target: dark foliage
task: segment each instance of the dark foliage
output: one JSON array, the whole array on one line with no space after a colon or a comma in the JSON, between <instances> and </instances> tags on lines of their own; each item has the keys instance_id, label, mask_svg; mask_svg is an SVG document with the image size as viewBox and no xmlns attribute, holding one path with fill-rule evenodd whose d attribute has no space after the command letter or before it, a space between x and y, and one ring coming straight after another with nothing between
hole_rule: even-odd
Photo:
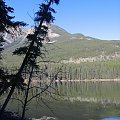
<instances>
[{"instance_id":1,"label":"dark foliage","mask_svg":"<svg viewBox=\"0 0 120 120\"><path fill-rule=\"evenodd\" d=\"M18 22L20 21L15 22L11 20L15 17L14 16L10 16L9 13L13 13L14 11L15 10L11 7L7 6L4 0L0 0L0 32L6 31L4 32L10 32L9 29L9 28L13 27L11 28L15 28L20 26L24 26L27 25L23 22Z\"/></svg>"},{"instance_id":2,"label":"dark foliage","mask_svg":"<svg viewBox=\"0 0 120 120\"><path fill-rule=\"evenodd\" d=\"M13 21L14 17L14 16L9 15L9 14L14 12L14 9L11 7L7 6L5 1L4 0L0 0L0 56L1 58L1 53L3 49L3 44L5 41L4 42L4 37L3 33L6 32L12 34L14 34L14 30L18 30L16 29L22 26L25 26L26 24L26 23L18 21L17 22Z\"/></svg>"},{"instance_id":3,"label":"dark foliage","mask_svg":"<svg viewBox=\"0 0 120 120\"><path fill-rule=\"evenodd\" d=\"M14 9L11 7L7 6L5 1L4 0L0 0L0 59L2 59L2 55L1 54L3 50L3 43L5 42L4 37L4 33L6 32L10 34L14 34L14 31L18 30L19 27L27 25L25 24L27 23L16 21L18 22L12 21L14 17L9 15L9 14L14 12ZM2 86L6 86L4 85L8 86L5 84L8 84L7 81L8 78L7 77L5 74L5 73L0 67L0 77L1 85L0 83L1 87L2 90Z\"/></svg>"},{"instance_id":4,"label":"dark foliage","mask_svg":"<svg viewBox=\"0 0 120 120\"><path fill-rule=\"evenodd\" d=\"M5 41L1 35L0 37L0 59L2 59L1 53L3 50L3 44Z\"/></svg>"},{"instance_id":5,"label":"dark foliage","mask_svg":"<svg viewBox=\"0 0 120 120\"><path fill-rule=\"evenodd\" d=\"M49 6L54 3L57 4L59 3L59 0L46 0L47 3L45 4L40 5L39 10L40 11L36 12L36 16L34 22L35 20L36 25L33 33L28 35L27 37L28 41L28 46L26 46L19 48L16 50L15 50L14 54L19 54L17 55L25 54L25 57L21 65L21 66L15 76L14 74L12 78L10 81L10 85L6 87L1 91L0 90L0 95L2 95L6 89L7 90L10 86L10 90L8 95L2 107L1 106L0 116L1 116L7 105L14 91L17 86L21 86L24 80L22 78L22 74L25 68L30 68L30 76L29 81L27 87L27 92L25 98L22 115L22 119L24 119L26 109L28 93L29 93L29 88L31 81L33 70L34 69L35 69L37 65L36 60L39 55L41 58L44 53L42 53L41 48L43 46L42 41L47 37L48 27L45 25L42 24L48 24L52 22L53 22L54 18L52 15L52 13L55 13L55 10ZM5 4L6 3L2 1L1 3L5 9L2 14L10 19L8 19L9 21L14 18L9 16L8 17L8 12L13 12L13 9L6 6ZM7 22L10 24L8 25L13 25L13 26L17 24L17 26L22 25L24 26L24 23L19 22L15 22L11 24L11 22ZM5 27L5 31L9 32L8 31L8 27L6 30L6 24L4 23L3 22L2 29ZM6 20L5 18L4 21Z\"/></svg>"}]
</instances>

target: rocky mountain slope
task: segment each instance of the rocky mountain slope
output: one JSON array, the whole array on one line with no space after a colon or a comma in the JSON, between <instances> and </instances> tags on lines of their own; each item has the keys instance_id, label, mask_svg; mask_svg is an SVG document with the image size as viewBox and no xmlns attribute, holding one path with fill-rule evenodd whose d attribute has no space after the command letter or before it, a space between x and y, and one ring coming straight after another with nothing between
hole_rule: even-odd
<instances>
[{"instance_id":1,"label":"rocky mountain slope","mask_svg":"<svg viewBox=\"0 0 120 120\"><path fill-rule=\"evenodd\" d=\"M48 52L47 52L46 56L50 58L48 59L60 60L65 63L77 63L91 61L89 62L97 61L110 60L115 59L119 59L120 57L120 41L118 40L109 41L107 40L101 40L87 36L83 36L85 35L79 33L75 34L71 34L69 33L65 30L56 25L50 25L49 28L48 35L50 39L50 42L44 41L44 44ZM13 56L12 55L12 53L15 49L25 44L26 44L27 39L26 38L27 35L33 31L33 27L32 29L24 29L22 30L22 34L17 36L13 39L10 35L5 35L6 43L4 53L5 59L11 59L12 60L8 60L8 62L13 60L11 58L10 56L15 59L17 59ZM9 58L7 57L8 55L9 57Z\"/></svg>"},{"instance_id":2,"label":"rocky mountain slope","mask_svg":"<svg viewBox=\"0 0 120 120\"><path fill-rule=\"evenodd\" d=\"M65 30L56 25L52 25L54 24L48 26L49 30L48 31L48 35L50 39L50 42L48 43L58 42L62 42L68 40L66 41L71 40L84 40L82 39L87 40L98 40L96 39L91 37L85 36L84 35L79 33L75 34L71 34L69 33ZM9 34L5 33L4 36L5 41L6 41L5 45L4 45L6 49L17 48L15 47L21 45L22 42L23 44L26 40L26 36L31 33L32 33L34 29L32 28L27 29L27 28L25 29L21 29L21 33L15 32L15 36L13 36Z\"/></svg>"}]
</instances>

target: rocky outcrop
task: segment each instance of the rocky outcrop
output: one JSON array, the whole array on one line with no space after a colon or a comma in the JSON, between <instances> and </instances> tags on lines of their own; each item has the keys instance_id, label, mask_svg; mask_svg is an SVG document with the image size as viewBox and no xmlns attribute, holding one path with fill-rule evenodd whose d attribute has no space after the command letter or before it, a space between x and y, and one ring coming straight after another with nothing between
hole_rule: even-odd
<instances>
[{"instance_id":1,"label":"rocky outcrop","mask_svg":"<svg viewBox=\"0 0 120 120\"><path fill-rule=\"evenodd\" d=\"M83 62L89 62L102 61L115 60L120 59L120 52L115 52L114 54L106 55L100 55L92 57L88 57L84 58L80 57L82 58L75 59L71 57L71 58L68 59L70 60L62 60L61 62L66 64L67 63L72 63L79 64Z\"/></svg>"},{"instance_id":2,"label":"rocky outcrop","mask_svg":"<svg viewBox=\"0 0 120 120\"><path fill-rule=\"evenodd\" d=\"M54 117L50 117L44 116L43 117L39 119L33 118L30 120L58 120Z\"/></svg>"}]
</instances>

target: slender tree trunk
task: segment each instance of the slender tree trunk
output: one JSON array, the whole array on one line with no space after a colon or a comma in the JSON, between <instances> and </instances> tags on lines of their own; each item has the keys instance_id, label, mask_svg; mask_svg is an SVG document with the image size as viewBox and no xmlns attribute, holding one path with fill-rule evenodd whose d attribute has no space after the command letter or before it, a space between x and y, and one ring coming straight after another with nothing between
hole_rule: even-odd
<instances>
[{"instance_id":1,"label":"slender tree trunk","mask_svg":"<svg viewBox=\"0 0 120 120\"><path fill-rule=\"evenodd\" d=\"M10 99L14 91L15 87L15 86L14 84L11 88L11 89L3 105L0 111L0 119L2 115Z\"/></svg>"},{"instance_id":2,"label":"slender tree trunk","mask_svg":"<svg viewBox=\"0 0 120 120\"><path fill-rule=\"evenodd\" d=\"M22 114L22 120L24 120L25 116L26 109L27 103L29 92L31 82L33 71L33 66L32 68L29 79L28 83L27 90L24 102Z\"/></svg>"},{"instance_id":3,"label":"slender tree trunk","mask_svg":"<svg viewBox=\"0 0 120 120\"><path fill-rule=\"evenodd\" d=\"M26 54L21 66L17 74L16 74L18 78L20 76L24 68L28 61L28 58L30 54L31 49L32 50L35 40L36 39L33 39ZM35 37L39 34L39 30L40 30L45 18L41 18L43 19L41 20L39 25L38 30L36 30L34 34L34 38L37 38ZM2 90L0 92L0 97L4 92L5 91L9 88L7 87L10 87L11 83L10 85L6 87ZM52 0L50 0L48 4L48 7L46 9L46 14L52 2ZM16 81L15 80L15 82L16 82Z\"/></svg>"},{"instance_id":4,"label":"slender tree trunk","mask_svg":"<svg viewBox=\"0 0 120 120\"><path fill-rule=\"evenodd\" d=\"M7 105L13 93L17 83L19 79L17 78L21 77L21 74L24 68L28 61L28 58L30 54L31 49L32 50L35 40L36 39L34 39L33 39L29 47L28 52L27 52L25 57L19 70L17 74L16 75L16 80L11 80L13 81L10 85L9 87L12 86L10 91L2 107L0 111L0 116L1 116ZM36 38L37 35L39 34L39 30L40 30L43 23L45 19L44 16L40 22L38 29L35 31L34 36L36 36L33 38ZM52 2L52 0L50 0L48 3L47 7L45 11L46 14ZM7 91L8 88L8 87L4 89L4 91L0 91L0 95L2 95L6 89Z\"/></svg>"}]
</instances>

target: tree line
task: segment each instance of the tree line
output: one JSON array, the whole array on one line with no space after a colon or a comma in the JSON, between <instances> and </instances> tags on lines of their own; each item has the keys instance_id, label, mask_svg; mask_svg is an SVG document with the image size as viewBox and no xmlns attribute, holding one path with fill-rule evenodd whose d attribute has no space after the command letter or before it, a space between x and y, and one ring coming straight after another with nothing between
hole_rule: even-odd
<instances>
[{"instance_id":1,"label":"tree line","mask_svg":"<svg viewBox=\"0 0 120 120\"><path fill-rule=\"evenodd\" d=\"M38 68L40 69L35 69L33 72L33 76L34 80L52 80L50 79L59 80L83 80L88 79L86 80L97 79L119 79L120 77L120 64L119 60L112 61L94 62L90 62L78 64L58 64L56 63L48 64L47 67L43 64ZM4 71L7 71L8 74L13 74L17 72L18 68L9 68L5 69L4 67ZM24 78L27 79L30 71L29 71L26 69L24 69L23 74ZM47 78L46 76L47 74Z\"/></svg>"}]
</instances>

